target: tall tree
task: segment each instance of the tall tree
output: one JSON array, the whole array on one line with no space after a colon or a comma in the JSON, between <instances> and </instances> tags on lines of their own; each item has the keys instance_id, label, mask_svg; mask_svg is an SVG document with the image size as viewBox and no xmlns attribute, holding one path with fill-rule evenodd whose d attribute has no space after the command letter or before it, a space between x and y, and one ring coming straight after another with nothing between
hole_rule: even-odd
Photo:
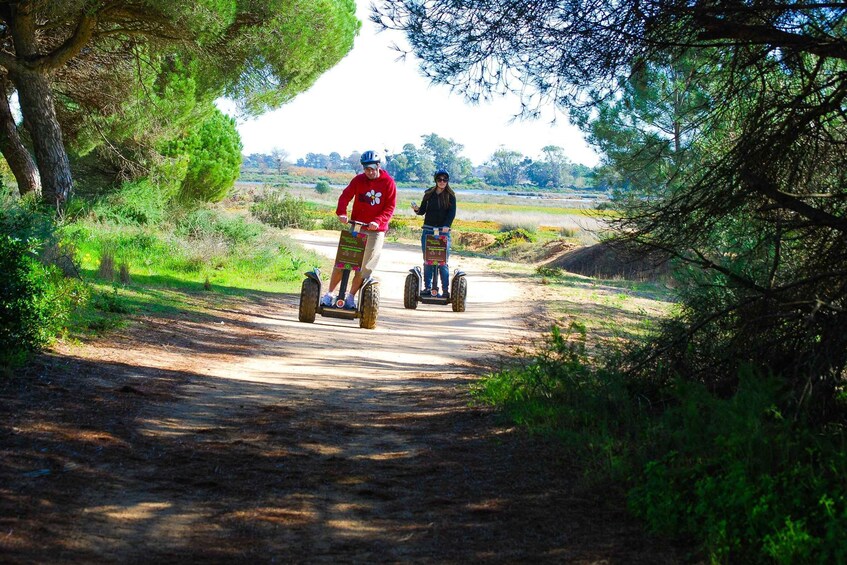
<instances>
[{"instance_id":1,"label":"tall tree","mask_svg":"<svg viewBox=\"0 0 847 565\"><path fill-rule=\"evenodd\" d=\"M549 145L542 148L542 159L532 162L527 168L525 173L530 180L539 187L553 187L555 188L565 186L573 181L573 176L570 171L572 164L565 154L563 148L556 146Z\"/></svg>"},{"instance_id":2,"label":"tall tree","mask_svg":"<svg viewBox=\"0 0 847 565\"><path fill-rule=\"evenodd\" d=\"M89 78L84 65L105 51L118 58L134 58L140 53L175 51L194 54L202 64L200 88L233 97L244 113L257 114L281 105L309 87L320 74L332 66L348 52L358 28L353 0L321 0L309 3L272 0L245 3L234 0L203 0L187 3L158 0L76 0L51 3L43 0L0 1L0 68L17 92L25 127L30 135L45 200L61 209L73 185L68 157L57 115L54 84L57 73L69 65L79 65L78 81ZM9 123L4 123L0 131L8 131ZM12 157L10 166L18 162Z\"/></svg>"},{"instance_id":3,"label":"tall tree","mask_svg":"<svg viewBox=\"0 0 847 565\"><path fill-rule=\"evenodd\" d=\"M495 185L502 186L514 186L518 185L522 177L524 161L524 156L520 152L507 149L501 146L498 150L493 153L488 164L491 168L489 175L488 182Z\"/></svg>"},{"instance_id":4,"label":"tall tree","mask_svg":"<svg viewBox=\"0 0 847 565\"><path fill-rule=\"evenodd\" d=\"M432 132L432 134L422 136L423 142L423 149L428 152L436 170L441 169L447 170L450 174L452 182L458 182L463 180L470 176L472 168L470 160L459 155L465 147L451 139L443 138Z\"/></svg>"},{"instance_id":5,"label":"tall tree","mask_svg":"<svg viewBox=\"0 0 847 565\"><path fill-rule=\"evenodd\" d=\"M657 247L698 269L680 321L657 350L653 376L659 368L701 379L724 391L732 388L738 367L746 362L789 377L799 399L815 405L820 416L835 413L837 392L847 365L847 287L843 279L847 268L847 118L847 67L847 4L782 1L735 2L613 1L580 2L495 0L486 3L469 0L395 0L382 2L373 17L385 26L405 31L424 71L436 82L447 83L473 100L508 90L521 94L527 115L549 100L571 110L582 108L610 113L596 124L604 128L619 120L622 130L609 129L603 137L618 154L612 162L620 179L651 197L628 199L619 226L621 235ZM616 100L633 105L615 109Z\"/></svg>"},{"instance_id":6,"label":"tall tree","mask_svg":"<svg viewBox=\"0 0 847 565\"><path fill-rule=\"evenodd\" d=\"M17 182L20 195L31 193L41 197L41 186L40 179L35 162L21 140L9 102L5 92L9 91L7 79L3 78L2 83L3 91L0 95L0 150L5 158Z\"/></svg>"},{"instance_id":7,"label":"tall tree","mask_svg":"<svg viewBox=\"0 0 847 565\"><path fill-rule=\"evenodd\" d=\"M397 181L407 181L416 180L424 182L428 182L435 169L432 161L425 152L422 153L414 144L408 143L403 146L402 152L394 156L388 165L388 171Z\"/></svg>"},{"instance_id":8,"label":"tall tree","mask_svg":"<svg viewBox=\"0 0 847 565\"><path fill-rule=\"evenodd\" d=\"M289 152L279 147L274 147L271 153L271 156L276 166L277 172L279 175L286 169L289 164Z\"/></svg>"}]
</instances>

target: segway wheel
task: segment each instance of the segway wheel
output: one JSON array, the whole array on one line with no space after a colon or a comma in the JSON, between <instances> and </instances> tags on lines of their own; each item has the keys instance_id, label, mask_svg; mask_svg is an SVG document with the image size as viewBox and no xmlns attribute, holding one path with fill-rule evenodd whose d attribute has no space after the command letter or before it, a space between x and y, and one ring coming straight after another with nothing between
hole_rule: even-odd
<instances>
[{"instance_id":1,"label":"segway wheel","mask_svg":"<svg viewBox=\"0 0 847 565\"><path fill-rule=\"evenodd\" d=\"M367 285L362 291L361 298L361 307L360 328L369 329L374 329L376 326L379 308L379 303L380 299L379 292L379 285L375 283Z\"/></svg>"},{"instance_id":2,"label":"segway wheel","mask_svg":"<svg viewBox=\"0 0 847 565\"><path fill-rule=\"evenodd\" d=\"M407 309L416 309L418 301L419 285L418 277L414 273L409 273L405 279L404 296L404 307Z\"/></svg>"},{"instance_id":3,"label":"segway wheel","mask_svg":"<svg viewBox=\"0 0 847 565\"><path fill-rule=\"evenodd\" d=\"M305 278L302 284L301 289L299 308L299 322L312 323L315 321L320 289L318 282L310 278Z\"/></svg>"},{"instance_id":4,"label":"segway wheel","mask_svg":"<svg viewBox=\"0 0 847 565\"><path fill-rule=\"evenodd\" d=\"M467 293L467 282L464 276L458 276L454 278L451 287L451 294L452 310L455 312L464 312L465 310L466 297Z\"/></svg>"}]
</instances>

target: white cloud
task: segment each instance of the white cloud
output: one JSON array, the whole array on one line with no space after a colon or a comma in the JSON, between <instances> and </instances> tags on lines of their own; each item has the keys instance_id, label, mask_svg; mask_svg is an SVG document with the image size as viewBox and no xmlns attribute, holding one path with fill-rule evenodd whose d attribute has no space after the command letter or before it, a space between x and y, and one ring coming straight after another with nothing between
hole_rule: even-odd
<instances>
[{"instance_id":1,"label":"white cloud","mask_svg":"<svg viewBox=\"0 0 847 565\"><path fill-rule=\"evenodd\" d=\"M509 122L520 109L517 99L498 99L492 102L470 105L444 86L433 86L419 73L416 60L397 61L398 53L391 49L392 42L402 43L403 37L395 32L376 33L376 25L367 20L367 3L359 2L358 16L363 22L361 33L356 39L353 50L337 65L319 78L313 87L282 108L252 120L239 122L238 129L241 135L245 154L270 152L277 147L288 151L293 159L304 157L307 152L326 153L336 151L345 156L354 151L373 149L399 152L407 142L421 147L421 136L435 133L465 146L462 154L476 165L483 164L500 145L535 159L545 145L561 146L572 161L590 166L597 164L597 155L586 143L580 131L560 117L556 125L550 125L548 120Z\"/></svg>"}]
</instances>

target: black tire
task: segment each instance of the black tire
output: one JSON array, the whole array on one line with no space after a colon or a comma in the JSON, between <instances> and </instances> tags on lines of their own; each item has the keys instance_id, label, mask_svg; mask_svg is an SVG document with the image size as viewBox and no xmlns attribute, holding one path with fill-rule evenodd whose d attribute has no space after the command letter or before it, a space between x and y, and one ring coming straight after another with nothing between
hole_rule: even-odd
<instances>
[{"instance_id":1,"label":"black tire","mask_svg":"<svg viewBox=\"0 0 847 565\"><path fill-rule=\"evenodd\" d=\"M404 291L404 307L407 309L416 309L418 301L419 285L418 277L414 273L410 273L406 276Z\"/></svg>"},{"instance_id":2,"label":"black tire","mask_svg":"<svg viewBox=\"0 0 847 565\"><path fill-rule=\"evenodd\" d=\"M376 282L367 286L362 290L361 297L361 307L360 328L367 329L373 329L376 327L379 309L380 296L379 293L379 286Z\"/></svg>"},{"instance_id":3,"label":"black tire","mask_svg":"<svg viewBox=\"0 0 847 565\"><path fill-rule=\"evenodd\" d=\"M320 286L316 281L310 278L305 278L302 284L301 289L299 308L299 321L306 323L314 323L319 300Z\"/></svg>"},{"instance_id":4,"label":"black tire","mask_svg":"<svg viewBox=\"0 0 847 565\"><path fill-rule=\"evenodd\" d=\"M454 278L451 285L451 294L452 310L455 312L464 312L467 292L467 282L464 276L459 276Z\"/></svg>"}]
</instances>

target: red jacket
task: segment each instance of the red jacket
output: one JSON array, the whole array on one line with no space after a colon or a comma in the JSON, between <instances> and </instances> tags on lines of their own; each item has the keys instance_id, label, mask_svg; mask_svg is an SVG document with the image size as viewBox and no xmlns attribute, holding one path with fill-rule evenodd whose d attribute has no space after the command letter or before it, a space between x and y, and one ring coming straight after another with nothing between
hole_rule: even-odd
<instances>
[{"instance_id":1,"label":"red jacket","mask_svg":"<svg viewBox=\"0 0 847 565\"><path fill-rule=\"evenodd\" d=\"M388 228L389 221L393 215L396 205L396 184L392 177L384 170L380 170L380 177L370 181L363 172L353 178L339 197L336 211L336 215L347 215L347 207L350 201L353 200L352 212L349 216L351 220L369 223L373 221L379 225L378 231L386 232Z\"/></svg>"}]
</instances>

